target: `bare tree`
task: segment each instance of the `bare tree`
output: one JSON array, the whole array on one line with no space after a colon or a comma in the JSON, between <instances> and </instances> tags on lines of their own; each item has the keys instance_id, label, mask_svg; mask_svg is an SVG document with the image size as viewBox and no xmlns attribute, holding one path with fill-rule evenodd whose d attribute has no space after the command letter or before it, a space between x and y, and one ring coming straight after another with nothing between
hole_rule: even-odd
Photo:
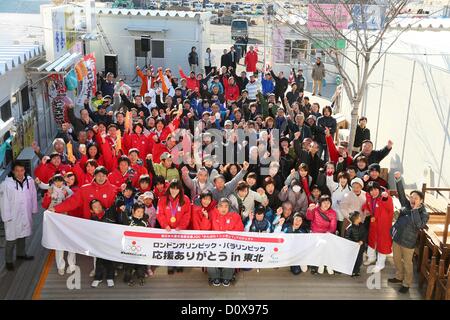
<instances>
[{"instance_id":1,"label":"bare tree","mask_svg":"<svg viewBox=\"0 0 450 320\"><path fill-rule=\"evenodd\" d=\"M307 24L296 22L292 23L292 19L286 19L285 15L277 14L276 19L288 25L295 31L312 42L319 44L321 50L330 58L341 77L343 87L352 106L349 145L353 147L358 120L360 106L366 91L368 80L377 65L403 32L409 28L399 29L392 28L394 20L404 11L409 0L363 0L345 1L341 0L329 1L312 0L307 10L313 10L315 14L310 16ZM345 49L341 48L338 44L345 40ZM356 76L351 76L351 69L356 70ZM316 21L311 21L311 16L315 17Z\"/></svg>"}]
</instances>

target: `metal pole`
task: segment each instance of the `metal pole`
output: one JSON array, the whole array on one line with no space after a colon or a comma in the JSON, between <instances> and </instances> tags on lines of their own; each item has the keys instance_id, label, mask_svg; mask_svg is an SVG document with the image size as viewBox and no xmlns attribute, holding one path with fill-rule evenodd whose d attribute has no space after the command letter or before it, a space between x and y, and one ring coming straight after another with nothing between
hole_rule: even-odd
<instances>
[{"instance_id":1,"label":"metal pole","mask_svg":"<svg viewBox=\"0 0 450 320\"><path fill-rule=\"evenodd\" d=\"M266 18L267 8L265 8L263 20L264 34L264 64L262 69L264 70L264 69L266 65Z\"/></svg>"},{"instance_id":2,"label":"metal pole","mask_svg":"<svg viewBox=\"0 0 450 320\"><path fill-rule=\"evenodd\" d=\"M412 98L413 89L415 73L416 63L414 60L412 73L411 80L409 96L409 99L407 113L406 117L405 126L403 145L401 157L401 163L403 167L403 164L405 149L407 137L408 126L409 122L410 110Z\"/></svg>"}]
</instances>

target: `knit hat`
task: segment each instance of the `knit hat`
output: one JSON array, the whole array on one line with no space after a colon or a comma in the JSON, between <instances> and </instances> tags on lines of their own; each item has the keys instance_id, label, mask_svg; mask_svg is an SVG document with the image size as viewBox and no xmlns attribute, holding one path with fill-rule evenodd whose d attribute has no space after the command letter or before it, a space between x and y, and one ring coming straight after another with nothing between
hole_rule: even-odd
<instances>
[{"instance_id":1,"label":"knit hat","mask_svg":"<svg viewBox=\"0 0 450 320\"><path fill-rule=\"evenodd\" d=\"M148 198L153 200L154 198L154 196L152 192L150 191L146 191L148 192L143 193L143 199L147 199Z\"/></svg>"},{"instance_id":2,"label":"knit hat","mask_svg":"<svg viewBox=\"0 0 450 320\"><path fill-rule=\"evenodd\" d=\"M356 183L359 184L363 189L364 185L363 180L361 178L355 177L353 180L352 178L351 185L354 186L352 185Z\"/></svg>"},{"instance_id":3,"label":"knit hat","mask_svg":"<svg viewBox=\"0 0 450 320\"><path fill-rule=\"evenodd\" d=\"M369 165L368 170L369 172L373 171L377 171L379 174L381 171L381 169L379 164L377 163L371 163L373 164Z\"/></svg>"}]
</instances>

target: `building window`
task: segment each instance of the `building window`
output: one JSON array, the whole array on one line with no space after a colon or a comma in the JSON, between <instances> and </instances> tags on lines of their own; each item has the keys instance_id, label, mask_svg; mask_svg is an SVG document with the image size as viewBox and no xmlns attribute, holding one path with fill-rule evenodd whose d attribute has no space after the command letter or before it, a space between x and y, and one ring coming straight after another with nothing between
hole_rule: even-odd
<instances>
[{"instance_id":1,"label":"building window","mask_svg":"<svg viewBox=\"0 0 450 320\"><path fill-rule=\"evenodd\" d=\"M136 40L135 41L135 57L142 57L146 58L147 57L147 53L144 51L142 51L141 41L142 40L138 39Z\"/></svg>"},{"instance_id":2,"label":"building window","mask_svg":"<svg viewBox=\"0 0 450 320\"><path fill-rule=\"evenodd\" d=\"M151 43L151 50L152 58L164 58L164 41L158 40L152 40Z\"/></svg>"},{"instance_id":3,"label":"building window","mask_svg":"<svg viewBox=\"0 0 450 320\"><path fill-rule=\"evenodd\" d=\"M22 112L22 114L25 114L30 108L30 103L28 90L28 86L25 86L21 91Z\"/></svg>"},{"instance_id":4,"label":"building window","mask_svg":"<svg viewBox=\"0 0 450 320\"><path fill-rule=\"evenodd\" d=\"M302 60L306 59L307 48L308 46L308 41L306 40L285 40L285 46L284 63L297 63Z\"/></svg>"},{"instance_id":5,"label":"building window","mask_svg":"<svg viewBox=\"0 0 450 320\"><path fill-rule=\"evenodd\" d=\"M8 121L12 116L11 109L11 104L9 99L7 102L3 104L0 108L1 118L4 122Z\"/></svg>"}]
</instances>

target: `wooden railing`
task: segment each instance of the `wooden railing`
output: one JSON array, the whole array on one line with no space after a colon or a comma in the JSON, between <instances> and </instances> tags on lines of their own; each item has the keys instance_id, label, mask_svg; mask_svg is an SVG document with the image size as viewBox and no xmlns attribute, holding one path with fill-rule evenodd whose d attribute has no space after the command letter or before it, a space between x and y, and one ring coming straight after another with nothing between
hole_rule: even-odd
<instances>
[{"instance_id":1,"label":"wooden railing","mask_svg":"<svg viewBox=\"0 0 450 320\"><path fill-rule=\"evenodd\" d=\"M427 183L422 183L422 191L424 195L424 201L426 205L431 204L426 207L429 209L431 208L433 212L430 212L430 214L446 214L442 239L442 244L445 248L447 246L448 232L450 221L450 200L441 193L446 192L450 192L450 188L434 187L427 187ZM443 205L430 203L430 198L426 196L427 192L437 192L447 203L447 207L445 212L445 208L441 208ZM429 200L427 204L427 199Z\"/></svg>"}]
</instances>

